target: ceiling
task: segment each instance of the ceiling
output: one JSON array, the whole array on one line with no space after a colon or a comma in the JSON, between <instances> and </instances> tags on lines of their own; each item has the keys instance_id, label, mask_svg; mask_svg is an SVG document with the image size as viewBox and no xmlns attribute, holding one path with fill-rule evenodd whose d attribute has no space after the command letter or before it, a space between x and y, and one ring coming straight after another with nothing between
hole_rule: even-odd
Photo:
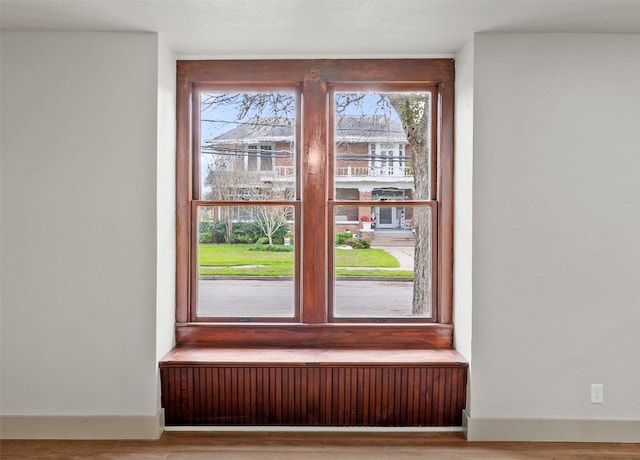
<instances>
[{"instance_id":1,"label":"ceiling","mask_svg":"<svg viewBox=\"0 0 640 460\"><path fill-rule=\"evenodd\" d=\"M347 0L0 0L0 27L7 30L157 31L174 51L182 57L397 57L419 57L453 54L477 32L640 33L640 0Z\"/></svg>"}]
</instances>

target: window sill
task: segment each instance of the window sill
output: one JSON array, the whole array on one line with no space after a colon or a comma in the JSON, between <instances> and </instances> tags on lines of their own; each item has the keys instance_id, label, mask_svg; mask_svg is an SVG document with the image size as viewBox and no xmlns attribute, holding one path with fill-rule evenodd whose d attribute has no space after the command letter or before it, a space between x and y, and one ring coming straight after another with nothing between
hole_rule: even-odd
<instances>
[{"instance_id":1,"label":"window sill","mask_svg":"<svg viewBox=\"0 0 640 460\"><path fill-rule=\"evenodd\" d=\"M357 323L304 324L270 323L177 323L176 328L176 342L179 347L260 348L282 348L303 349L316 348L399 349L427 349L448 350L453 348L453 324L432 323L412 324L407 323L385 324Z\"/></svg>"}]
</instances>

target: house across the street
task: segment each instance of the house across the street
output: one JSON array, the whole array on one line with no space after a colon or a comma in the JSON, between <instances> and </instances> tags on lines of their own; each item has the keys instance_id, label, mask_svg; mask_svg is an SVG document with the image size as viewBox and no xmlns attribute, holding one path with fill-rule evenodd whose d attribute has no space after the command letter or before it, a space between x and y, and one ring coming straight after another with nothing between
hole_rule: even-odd
<instances>
[{"instance_id":1,"label":"house across the street","mask_svg":"<svg viewBox=\"0 0 640 460\"><path fill-rule=\"evenodd\" d=\"M413 199L414 181L412 173L410 147L401 125L382 115L345 115L338 120L335 132L334 174L335 200L409 200ZM246 187L246 193L274 193L273 199L295 196L295 120L291 118L254 118L212 139L205 140L202 149L202 166L208 168L208 177L205 181L204 195L213 198L213 192L218 185L214 177L222 172L240 171L256 183ZM340 206L335 212L336 231L357 231L360 217L367 214L374 220L376 229L411 229L411 207L397 206L377 206L364 208L360 206Z\"/></svg>"}]
</instances>

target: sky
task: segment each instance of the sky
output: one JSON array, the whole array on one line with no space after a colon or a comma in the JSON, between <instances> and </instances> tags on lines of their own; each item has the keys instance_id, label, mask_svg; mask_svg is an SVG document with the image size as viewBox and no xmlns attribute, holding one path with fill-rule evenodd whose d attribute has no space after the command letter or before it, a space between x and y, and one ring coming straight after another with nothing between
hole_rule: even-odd
<instances>
[{"instance_id":1,"label":"sky","mask_svg":"<svg viewBox=\"0 0 640 460\"><path fill-rule=\"evenodd\" d=\"M280 108L285 103L290 103L289 110L284 111L280 116L290 118L295 117L295 92L285 93L279 92L277 97L264 98L271 102L260 109L253 108L238 120L239 114L243 106L242 100L239 96L235 102L228 99L214 106L202 104L201 122L201 142L217 137L235 127L240 123L245 123L256 116L264 117L274 117L274 108ZM387 109L381 107L379 93L368 93L359 102L346 104L343 112L345 115L382 114L387 115L392 121L399 122L399 118L396 112L391 108ZM205 101L213 97L221 98L232 93L223 94L204 93L200 101ZM336 95L336 101L345 101L346 93ZM257 100L260 96L256 93L246 93L250 98ZM273 104L274 100L278 103Z\"/></svg>"}]
</instances>

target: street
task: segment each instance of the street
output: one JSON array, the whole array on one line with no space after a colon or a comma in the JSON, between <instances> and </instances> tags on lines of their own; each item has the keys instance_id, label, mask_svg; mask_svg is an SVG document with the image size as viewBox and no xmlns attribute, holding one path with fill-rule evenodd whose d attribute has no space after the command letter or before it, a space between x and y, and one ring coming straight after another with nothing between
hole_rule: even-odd
<instances>
[{"instance_id":1,"label":"street","mask_svg":"<svg viewBox=\"0 0 640 460\"><path fill-rule=\"evenodd\" d=\"M217 280L200 280L198 310L199 316L236 317L267 316L293 316L294 295L293 280L257 280L219 279ZM336 316L398 317L399 316L411 316L411 308L413 283L405 281L374 281L356 280L340 281L336 282L335 295L335 304Z\"/></svg>"}]
</instances>

